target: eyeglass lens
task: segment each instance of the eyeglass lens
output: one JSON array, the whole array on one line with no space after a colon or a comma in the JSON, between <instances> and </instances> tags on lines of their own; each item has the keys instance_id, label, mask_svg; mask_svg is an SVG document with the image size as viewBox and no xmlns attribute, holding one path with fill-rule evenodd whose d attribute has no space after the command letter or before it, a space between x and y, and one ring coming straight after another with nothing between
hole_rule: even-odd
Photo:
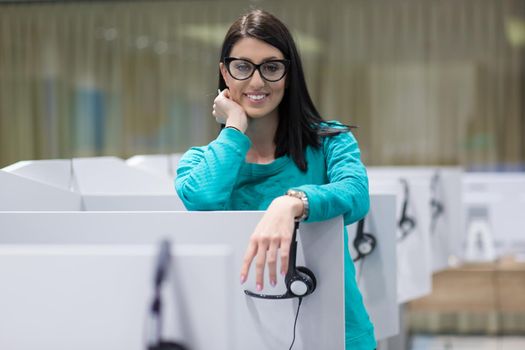
<instances>
[{"instance_id":1,"label":"eyeglass lens","mask_svg":"<svg viewBox=\"0 0 525 350\"><path fill-rule=\"evenodd\" d=\"M283 62L275 61L268 61L270 62L265 62L259 65L258 69L262 77L266 80L271 81L275 81L279 80L284 76L286 71L286 67ZM239 59L236 59L229 62L229 71L233 78L241 80L248 79L255 72L256 66L252 63L248 61Z\"/></svg>"}]
</instances>

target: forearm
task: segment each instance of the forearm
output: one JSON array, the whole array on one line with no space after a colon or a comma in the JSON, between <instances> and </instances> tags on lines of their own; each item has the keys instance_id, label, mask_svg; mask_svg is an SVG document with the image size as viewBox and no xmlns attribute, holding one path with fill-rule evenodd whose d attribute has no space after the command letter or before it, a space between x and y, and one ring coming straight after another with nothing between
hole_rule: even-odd
<instances>
[{"instance_id":1,"label":"forearm","mask_svg":"<svg viewBox=\"0 0 525 350\"><path fill-rule=\"evenodd\" d=\"M306 185L297 187L296 189L305 192L308 198L309 206L309 215L306 222L314 222L327 220L340 215L344 215L345 226L360 219L366 215L369 209L370 201L368 190L368 183L365 178L357 181L348 180L322 185Z\"/></svg>"}]
</instances>

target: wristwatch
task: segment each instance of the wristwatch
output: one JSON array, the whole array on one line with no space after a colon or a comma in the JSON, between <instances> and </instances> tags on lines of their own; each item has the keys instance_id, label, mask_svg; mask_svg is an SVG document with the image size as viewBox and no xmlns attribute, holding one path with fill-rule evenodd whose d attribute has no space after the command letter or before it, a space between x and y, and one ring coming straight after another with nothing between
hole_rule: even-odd
<instances>
[{"instance_id":1,"label":"wristwatch","mask_svg":"<svg viewBox=\"0 0 525 350\"><path fill-rule=\"evenodd\" d=\"M286 192L286 195L300 199L303 203L303 207L304 207L303 213L300 217L296 217L294 221L299 222L306 220L308 218L309 212L309 205L308 198L304 192L296 190L291 189Z\"/></svg>"}]
</instances>

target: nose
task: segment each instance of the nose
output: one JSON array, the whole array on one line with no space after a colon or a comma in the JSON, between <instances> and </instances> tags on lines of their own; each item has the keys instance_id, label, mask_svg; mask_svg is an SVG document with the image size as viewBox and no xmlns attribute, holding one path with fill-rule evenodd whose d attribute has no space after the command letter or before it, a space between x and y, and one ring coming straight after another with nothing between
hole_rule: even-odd
<instances>
[{"instance_id":1,"label":"nose","mask_svg":"<svg viewBox=\"0 0 525 350\"><path fill-rule=\"evenodd\" d=\"M260 88L264 86L265 85L265 81L262 77L259 70L257 68L250 79L250 86L254 88Z\"/></svg>"}]
</instances>

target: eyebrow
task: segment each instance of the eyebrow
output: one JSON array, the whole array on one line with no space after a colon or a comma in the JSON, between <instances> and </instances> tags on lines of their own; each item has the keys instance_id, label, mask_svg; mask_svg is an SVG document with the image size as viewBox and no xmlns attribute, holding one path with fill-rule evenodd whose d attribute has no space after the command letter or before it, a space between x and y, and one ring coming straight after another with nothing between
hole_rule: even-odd
<instances>
[{"instance_id":1,"label":"eyebrow","mask_svg":"<svg viewBox=\"0 0 525 350\"><path fill-rule=\"evenodd\" d=\"M284 58L279 58L275 56L270 56L272 57L266 57L261 60L261 62L264 62L272 60L281 60ZM250 59L250 58L242 56L241 56L237 58L246 60L252 62L254 61Z\"/></svg>"}]
</instances>

